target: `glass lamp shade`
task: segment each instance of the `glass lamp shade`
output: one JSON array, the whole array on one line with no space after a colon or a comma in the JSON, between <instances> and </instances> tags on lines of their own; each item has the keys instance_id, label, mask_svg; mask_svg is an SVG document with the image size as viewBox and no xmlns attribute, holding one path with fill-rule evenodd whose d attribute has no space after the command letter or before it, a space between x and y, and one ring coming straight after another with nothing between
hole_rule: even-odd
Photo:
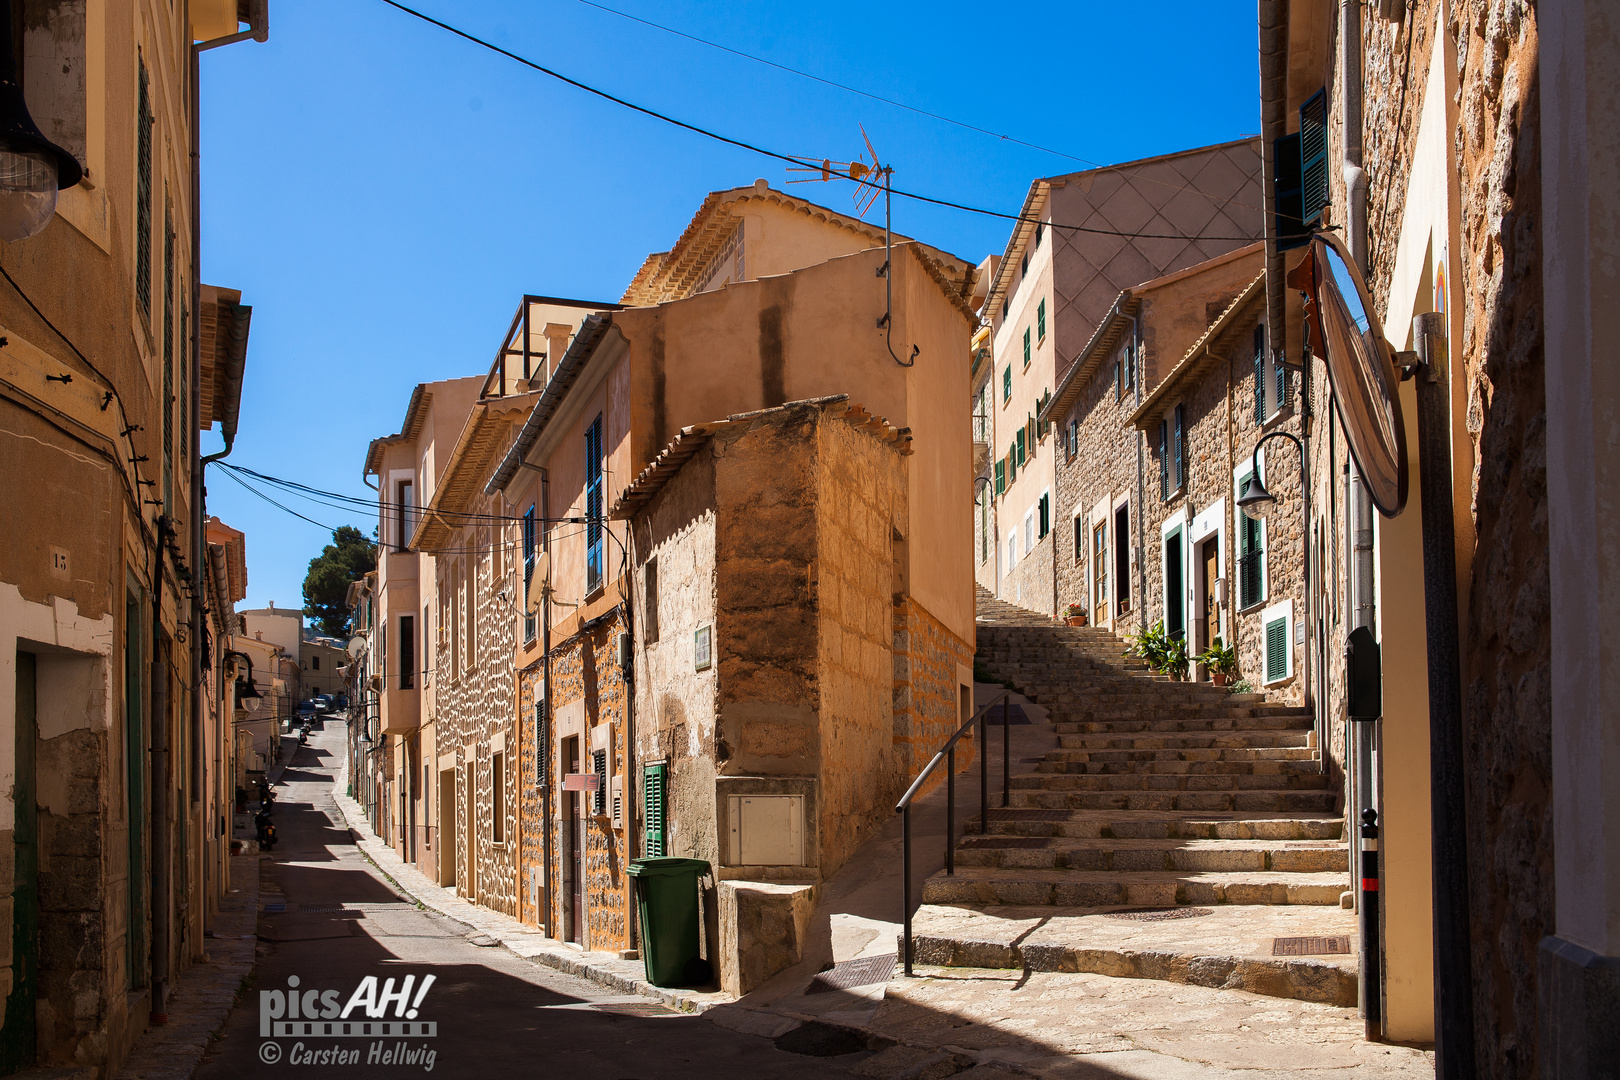
<instances>
[{"instance_id":1,"label":"glass lamp shade","mask_svg":"<svg viewBox=\"0 0 1620 1080\"><path fill-rule=\"evenodd\" d=\"M58 166L54 156L38 151L21 149L13 145L0 145L0 241L13 242L36 235L48 224L55 210L58 190Z\"/></svg>"},{"instance_id":2,"label":"glass lamp shade","mask_svg":"<svg viewBox=\"0 0 1620 1080\"><path fill-rule=\"evenodd\" d=\"M1276 500L1256 477L1251 475L1238 501L1238 505L1245 516L1253 520L1264 520L1276 506Z\"/></svg>"}]
</instances>

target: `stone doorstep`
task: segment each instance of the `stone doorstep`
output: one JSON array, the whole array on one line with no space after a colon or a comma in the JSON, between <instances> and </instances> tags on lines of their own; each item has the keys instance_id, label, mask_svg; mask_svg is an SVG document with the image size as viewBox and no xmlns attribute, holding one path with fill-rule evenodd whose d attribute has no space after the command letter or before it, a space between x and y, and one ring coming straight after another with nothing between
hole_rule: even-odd
<instances>
[{"instance_id":1,"label":"stone doorstep","mask_svg":"<svg viewBox=\"0 0 1620 1080\"><path fill-rule=\"evenodd\" d=\"M936 906L924 904L913 920L914 963L947 967L1022 969L1032 971L1076 972L1181 983L1349 1007L1357 1005L1359 936L1356 914L1338 909L1215 907L1210 915L1165 921L1138 921L1107 918L1103 909ZM1349 936L1351 953L1292 957L1273 956L1273 938Z\"/></svg>"},{"instance_id":2,"label":"stone doorstep","mask_svg":"<svg viewBox=\"0 0 1620 1080\"><path fill-rule=\"evenodd\" d=\"M1174 906L1240 905L1254 911L1261 907L1313 906L1338 908L1347 883L1343 872L1097 871L1050 869L1005 869L962 865L954 875L938 872L924 882L922 897L924 904L1063 907Z\"/></svg>"},{"instance_id":3,"label":"stone doorstep","mask_svg":"<svg viewBox=\"0 0 1620 1080\"><path fill-rule=\"evenodd\" d=\"M679 1011L698 1014L716 1005L733 1000L723 993L656 987L646 981L642 962L620 959L616 954L586 951L548 938L525 923L461 899L434 894L443 892L372 833L357 802L334 790L334 801L354 836L357 847L406 899L436 912L472 930L485 934L516 956L623 993L647 997Z\"/></svg>"}]
</instances>

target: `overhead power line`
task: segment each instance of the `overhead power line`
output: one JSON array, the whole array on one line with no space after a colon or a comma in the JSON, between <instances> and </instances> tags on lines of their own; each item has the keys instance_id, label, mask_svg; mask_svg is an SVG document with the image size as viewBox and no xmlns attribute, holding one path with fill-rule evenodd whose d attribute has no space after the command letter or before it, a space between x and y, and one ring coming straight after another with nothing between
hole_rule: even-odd
<instances>
[{"instance_id":1,"label":"overhead power line","mask_svg":"<svg viewBox=\"0 0 1620 1080\"><path fill-rule=\"evenodd\" d=\"M394 0L380 0L385 4L454 35L597 97L649 117L725 144L802 168L820 170L822 162L779 152L696 125L631 101L568 76ZM1055 230L1137 239L1196 240L1228 241L1250 243L1261 238L1256 236L1221 236L1134 232L1044 221L1038 218L998 211L892 187L891 194L922 203L1008 221L1047 226ZM883 186L871 180L850 178L853 183L882 190Z\"/></svg>"}]
</instances>

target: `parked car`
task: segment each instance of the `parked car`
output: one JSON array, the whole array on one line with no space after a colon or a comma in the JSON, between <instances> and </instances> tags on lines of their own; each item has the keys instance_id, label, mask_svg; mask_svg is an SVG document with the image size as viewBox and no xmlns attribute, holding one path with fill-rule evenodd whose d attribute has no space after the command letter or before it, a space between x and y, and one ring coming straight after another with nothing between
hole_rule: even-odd
<instances>
[{"instance_id":1,"label":"parked car","mask_svg":"<svg viewBox=\"0 0 1620 1080\"><path fill-rule=\"evenodd\" d=\"M314 715L317 710L317 703L313 700L306 700L299 703L297 707L297 713L301 715Z\"/></svg>"},{"instance_id":2,"label":"parked car","mask_svg":"<svg viewBox=\"0 0 1620 1080\"><path fill-rule=\"evenodd\" d=\"M340 710L348 709L349 703L346 693L340 693L336 695L335 701L336 707Z\"/></svg>"},{"instance_id":3,"label":"parked car","mask_svg":"<svg viewBox=\"0 0 1620 1080\"><path fill-rule=\"evenodd\" d=\"M314 702L314 713L317 715L324 715L332 712L332 707L328 701L317 698Z\"/></svg>"}]
</instances>

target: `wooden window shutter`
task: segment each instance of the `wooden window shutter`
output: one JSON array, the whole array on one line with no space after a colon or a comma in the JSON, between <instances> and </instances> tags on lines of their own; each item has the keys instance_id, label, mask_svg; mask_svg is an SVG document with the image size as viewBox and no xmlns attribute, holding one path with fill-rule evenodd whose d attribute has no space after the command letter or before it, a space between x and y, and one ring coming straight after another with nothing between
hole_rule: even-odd
<instances>
[{"instance_id":1,"label":"wooden window shutter","mask_svg":"<svg viewBox=\"0 0 1620 1080\"><path fill-rule=\"evenodd\" d=\"M1264 424L1266 417L1266 359L1264 343L1265 337L1264 327L1257 326L1254 333L1254 372L1255 420L1257 424Z\"/></svg>"},{"instance_id":2,"label":"wooden window shutter","mask_svg":"<svg viewBox=\"0 0 1620 1080\"><path fill-rule=\"evenodd\" d=\"M643 853L645 857L661 857L667 855L666 840L666 765L647 766L644 771L643 814L645 833Z\"/></svg>"},{"instance_id":3,"label":"wooden window shutter","mask_svg":"<svg viewBox=\"0 0 1620 1080\"><path fill-rule=\"evenodd\" d=\"M995 465L995 491L998 496L1004 494L1006 487L1006 464L1005 459L998 459Z\"/></svg>"},{"instance_id":4,"label":"wooden window shutter","mask_svg":"<svg viewBox=\"0 0 1620 1080\"><path fill-rule=\"evenodd\" d=\"M1300 159L1301 218L1307 223L1315 224L1331 201L1328 165L1327 105L1325 88L1307 99L1300 109Z\"/></svg>"},{"instance_id":5,"label":"wooden window shutter","mask_svg":"<svg viewBox=\"0 0 1620 1080\"><path fill-rule=\"evenodd\" d=\"M1288 673L1288 648L1287 619L1286 615L1266 623L1265 630L1265 681L1269 683L1285 678Z\"/></svg>"},{"instance_id":6,"label":"wooden window shutter","mask_svg":"<svg viewBox=\"0 0 1620 1080\"><path fill-rule=\"evenodd\" d=\"M1170 490L1169 483L1169 464L1168 425L1166 421L1161 419L1159 431L1159 448L1161 495L1162 500L1168 499Z\"/></svg>"},{"instance_id":7,"label":"wooden window shutter","mask_svg":"<svg viewBox=\"0 0 1620 1080\"><path fill-rule=\"evenodd\" d=\"M1184 405L1178 404L1174 411L1174 449L1176 486L1183 489L1186 485L1186 464L1184 414Z\"/></svg>"},{"instance_id":8,"label":"wooden window shutter","mask_svg":"<svg viewBox=\"0 0 1620 1080\"><path fill-rule=\"evenodd\" d=\"M535 702L536 780L538 786L545 789L549 784L549 735L546 700L541 699Z\"/></svg>"},{"instance_id":9,"label":"wooden window shutter","mask_svg":"<svg viewBox=\"0 0 1620 1080\"><path fill-rule=\"evenodd\" d=\"M1031 330L1026 327L1023 339L1023 363L1026 368L1030 365L1032 357L1032 347Z\"/></svg>"},{"instance_id":10,"label":"wooden window shutter","mask_svg":"<svg viewBox=\"0 0 1620 1080\"><path fill-rule=\"evenodd\" d=\"M599 816L604 815L607 810L608 781L607 770L607 752L603 750L597 750L592 752L593 770L597 778L598 785L594 795L594 813Z\"/></svg>"},{"instance_id":11,"label":"wooden window shutter","mask_svg":"<svg viewBox=\"0 0 1620 1080\"><path fill-rule=\"evenodd\" d=\"M1043 340L1046 336L1046 302L1044 298L1039 302L1037 314L1038 338Z\"/></svg>"}]
</instances>

